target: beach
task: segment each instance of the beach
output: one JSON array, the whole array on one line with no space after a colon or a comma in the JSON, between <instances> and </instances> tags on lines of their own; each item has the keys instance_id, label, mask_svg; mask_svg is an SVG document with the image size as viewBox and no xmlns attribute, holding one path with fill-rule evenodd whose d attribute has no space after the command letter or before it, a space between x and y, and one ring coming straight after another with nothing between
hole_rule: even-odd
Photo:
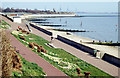
<instances>
[{"instance_id":1,"label":"beach","mask_svg":"<svg viewBox=\"0 0 120 78\"><path fill-rule=\"evenodd\" d=\"M90 55L88 54L90 53L85 53L85 52L75 48L71 46L70 45L60 41L56 39L55 39L52 44L53 44L53 46L57 47L55 48L59 48L63 49L68 52L83 60L97 67L106 72L113 74L114 73L115 75L115 73L113 70L112 72L113 69L116 70L117 73L118 72L118 67L115 66L103 60L97 59ZM39 33L36 31L40 31L33 27L30 28L34 31L32 32L35 33L37 35L39 35L47 40L51 41L50 38L51 36L48 35L42 32L43 33L39 32ZM56 33L56 32L60 34L65 34L65 32L55 31L51 31L55 33ZM40 26L40 27L47 28L47 27ZM49 38L45 37L48 36L49 36ZM87 41L90 40L89 38ZM117 74L116 72L116 76ZM112 70L111 69L112 67Z\"/></svg>"},{"instance_id":2,"label":"beach","mask_svg":"<svg viewBox=\"0 0 120 78\"><path fill-rule=\"evenodd\" d=\"M5 67L10 70L6 71L12 76L35 76L42 77L40 76L47 77L63 77L68 78L79 77L87 77L85 78L94 77L120 77L119 71L120 69L120 53L119 55L120 47L120 42L118 38L119 32L118 34L119 29L118 20L118 2L82 2L77 1L77 2L73 1L73 2L69 1L65 2L64 1L52 2L51 0L47 2L25 1L21 2L10 2L6 0L6 2L2 0L2 4L0 10L0 17L3 19L0 19L0 29L4 30L5 34L3 32L3 38L9 39L9 43L11 48L7 48L7 44L3 44L2 50L5 49L5 50L0 52L7 52L5 51L11 52L11 58L5 55L6 59L5 57L0 55L0 58L11 61L11 69L10 65L2 66L2 63L9 63L0 60L0 68L3 67L0 71L0 76L4 74ZM8 40L3 41L7 42Z\"/></svg>"},{"instance_id":3,"label":"beach","mask_svg":"<svg viewBox=\"0 0 120 78\"><path fill-rule=\"evenodd\" d=\"M103 54L105 53L109 54L118 58L120 58L118 54L118 47L112 46L99 45L93 44L88 44L92 42L94 41L92 40L93 39L82 37L81 35L81 37L74 34L69 35L65 34L68 32L54 31L56 30L50 30L48 29L52 27L47 27L38 25L39 24L31 23L34 24L38 26L51 32L52 32L54 37L57 38L57 35L59 35L66 38L78 43L79 43L92 48L98 50ZM94 39L95 42L99 42L97 41L95 41ZM81 41L81 42L80 43L80 41ZM101 56L101 58L102 58L102 57Z\"/></svg>"},{"instance_id":4,"label":"beach","mask_svg":"<svg viewBox=\"0 0 120 78\"><path fill-rule=\"evenodd\" d=\"M86 62L91 64L92 65L93 65L98 68L112 75L113 76L119 75L117 74L119 73L115 73L118 72L118 67L115 66L105 61L98 59L97 59L94 57L90 55L88 54L90 53L84 53L86 52L77 49L69 45L67 45L67 44L56 39L53 41L53 44L55 47L63 49L69 53L77 57L82 60L86 61ZM30 26L31 29L33 34L37 35L49 41L51 41L50 38L52 37L40 31L35 28ZM16 29L18 25L17 23L12 22L6 18L4 17L2 18L6 21L11 25L12 25L12 29L10 30L16 30ZM19 24L21 27L27 30L28 30L26 26L24 25L26 24ZM58 32L57 30L57 33L60 33L65 34L65 32ZM56 31L54 31L52 32L56 33Z\"/></svg>"}]
</instances>

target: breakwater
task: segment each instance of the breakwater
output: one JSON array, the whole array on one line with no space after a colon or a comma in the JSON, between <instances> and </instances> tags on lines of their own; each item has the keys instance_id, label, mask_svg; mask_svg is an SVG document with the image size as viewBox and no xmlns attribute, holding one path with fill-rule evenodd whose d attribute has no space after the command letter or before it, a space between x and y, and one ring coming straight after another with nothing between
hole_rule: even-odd
<instances>
[{"instance_id":1,"label":"breakwater","mask_svg":"<svg viewBox=\"0 0 120 78\"><path fill-rule=\"evenodd\" d=\"M41 22L37 21L39 22L33 22L36 23L52 23L50 22Z\"/></svg>"},{"instance_id":2,"label":"breakwater","mask_svg":"<svg viewBox=\"0 0 120 78\"><path fill-rule=\"evenodd\" d=\"M66 26L66 25L54 24L42 24L42 26L45 26L56 27Z\"/></svg>"},{"instance_id":3,"label":"breakwater","mask_svg":"<svg viewBox=\"0 0 120 78\"><path fill-rule=\"evenodd\" d=\"M48 30L52 30L60 31L69 32L90 32L85 30L80 29L82 30L76 29L57 29L56 29L53 28Z\"/></svg>"}]
</instances>

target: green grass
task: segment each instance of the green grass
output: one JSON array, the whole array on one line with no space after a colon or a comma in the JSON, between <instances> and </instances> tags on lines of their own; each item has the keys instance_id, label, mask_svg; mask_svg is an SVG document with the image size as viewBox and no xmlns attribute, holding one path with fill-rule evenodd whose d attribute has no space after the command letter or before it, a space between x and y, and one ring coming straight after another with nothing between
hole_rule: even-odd
<instances>
[{"instance_id":1,"label":"green grass","mask_svg":"<svg viewBox=\"0 0 120 78\"><path fill-rule=\"evenodd\" d=\"M16 72L18 71L13 71L12 74L12 76L16 77L17 76L37 76L43 78L44 78L45 73L44 73L42 68L37 65L37 64L29 62L23 58L18 54L20 56L22 64L22 70L21 68L22 73Z\"/></svg>"},{"instance_id":2,"label":"green grass","mask_svg":"<svg viewBox=\"0 0 120 78\"><path fill-rule=\"evenodd\" d=\"M2 25L6 25L10 26L8 23L3 20L2 21Z\"/></svg>"},{"instance_id":3,"label":"green grass","mask_svg":"<svg viewBox=\"0 0 120 78\"><path fill-rule=\"evenodd\" d=\"M61 68L58 63L52 60L45 56L41 53L37 53L35 50L31 50L36 53L47 61L51 64L55 66L57 68L65 73L69 76L71 77L76 76L77 76L77 73L75 69L76 69L76 67L80 68L81 70L82 75L84 72L91 72L90 76L110 76L110 75L101 70L90 64L89 64L86 62L76 57L62 49L58 49L49 47L45 45L45 43L49 43L50 42L36 35L32 34L31 34L27 36L23 36L25 37L27 42L34 42L40 45L41 45L48 51L47 54L52 56L57 57L62 59L62 61L72 63L74 66L75 64L75 68L73 65L72 69L69 69ZM19 41L23 43L23 44L28 46L28 44L27 44L20 39L19 40L19 36L16 36L14 35ZM68 66L65 64L59 64L62 66ZM29 38L33 38L35 40L29 40ZM53 53L57 55L53 55L50 53Z\"/></svg>"},{"instance_id":4,"label":"green grass","mask_svg":"<svg viewBox=\"0 0 120 78\"><path fill-rule=\"evenodd\" d=\"M7 29L9 29L7 28L11 27L8 23L3 20L1 20L0 24L0 28ZM6 25L7 25L10 27L2 27Z\"/></svg>"},{"instance_id":5,"label":"green grass","mask_svg":"<svg viewBox=\"0 0 120 78\"><path fill-rule=\"evenodd\" d=\"M8 29L8 27L4 27L0 26L0 28L7 29Z\"/></svg>"}]
</instances>

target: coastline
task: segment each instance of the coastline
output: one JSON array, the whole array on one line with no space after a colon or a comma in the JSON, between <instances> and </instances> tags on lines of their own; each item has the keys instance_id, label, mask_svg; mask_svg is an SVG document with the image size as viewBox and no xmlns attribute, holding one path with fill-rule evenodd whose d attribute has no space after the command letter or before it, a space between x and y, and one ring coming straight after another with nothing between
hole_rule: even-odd
<instances>
[{"instance_id":1,"label":"coastline","mask_svg":"<svg viewBox=\"0 0 120 78\"><path fill-rule=\"evenodd\" d=\"M67 35L66 32L63 32L63 31L55 31L55 30L49 30L49 28L51 28L51 27L42 26L35 23L31 23L38 26L38 27L45 29L48 31L52 32L52 33L54 37L57 38L57 35L59 35L63 37L78 43L100 51L104 55L106 53L115 57L120 58L118 55L118 47L115 47L116 46L96 45L96 44L88 44L94 41L93 40L89 38L83 37L82 36L78 36L74 34L71 34L71 35ZM94 40L95 42L99 42L97 40ZM53 28L53 27L52 27Z\"/></svg>"},{"instance_id":2,"label":"coastline","mask_svg":"<svg viewBox=\"0 0 120 78\"><path fill-rule=\"evenodd\" d=\"M85 61L101 69L102 70L106 71L104 72L109 72L107 73L114 75L112 76L116 76L118 74L115 72L119 72L117 71L117 67L102 60L97 59L88 55L88 53L82 52L81 51L76 49L77 48L71 48L70 50L68 49L72 46L68 45L66 45L67 44L58 40L54 40L61 43L60 44L64 44L65 45L63 46L59 46L59 44L57 44L54 45L58 47L63 47L62 50L63 49L64 49L68 52L72 54ZM48 40L49 42L50 38L50 35L48 35L45 33L41 32L41 31L36 29L32 27L30 28L33 29L33 33L35 33L35 34L40 36L43 37L43 38ZM12 24L14 29L16 29L17 26L13 24ZM40 31L40 33L36 33L35 31L39 31L38 32ZM25 25L21 25L25 28L26 28ZM6 20L8 19L3 18ZM64 46L66 46L65 48ZM114 68L114 72L113 70Z\"/></svg>"}]
</instances>

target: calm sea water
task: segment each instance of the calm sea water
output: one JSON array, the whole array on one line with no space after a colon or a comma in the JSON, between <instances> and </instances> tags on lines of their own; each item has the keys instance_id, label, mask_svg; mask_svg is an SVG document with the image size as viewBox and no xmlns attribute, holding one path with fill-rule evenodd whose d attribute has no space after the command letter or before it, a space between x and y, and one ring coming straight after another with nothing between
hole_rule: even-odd
<instances>
[{"instance_id":1,"label":"calm sea water","mask_svg":"<svg viewBox=\"0 0 120 78\"><path fill-rule=\"evenodd\" d=\"M105 41L105 40L109 41L113 40L111 41L116 42L118 41L118 17L67 17L63 18L47 18L48 20L46 21L51 22L53 22L50 24L63 24L67 26L59 27L55 27L53 28L68 29L84 29L88 31L91 31L89 32L74 32L75 35L76 33L76 35L85 37L97 40ZM82 26L81 24L82 21Z\"/></svg>"},{"instance_id":2,"label":"calm sea water","mask_svg":"<svg viewBox=\"0 0 120 78\"><path fill-rule=\"evenodd\" d=\"M50 19L46 21L54 22L51 24L64 24L67 26L61 27L58 28L73 29L84 29L88 31L94 31L92 32L77 32L73 33L76 34L76 35L85 37L97 40L105 41L105 40L109 41L113 40L111 41L117 42L118 40L118 32L117 28L118 24L118 17L71 17L67 18L47 18ZM36 9L40 9L45 10L45 9L49 10L56 9L56 11L63 11L86 12L88 13L87 14L85 13L79 13L79 15L98 15L100 14L89 14L88 12L116 12L118 11L118 3L112 2L3 2L2 5L3 8L9 7L12 8L21 8ZM82 26L80 25L81 23L82 21ZM107 14L103 14L101 15L105 15Z\"/></svg>"}]
</instances>

